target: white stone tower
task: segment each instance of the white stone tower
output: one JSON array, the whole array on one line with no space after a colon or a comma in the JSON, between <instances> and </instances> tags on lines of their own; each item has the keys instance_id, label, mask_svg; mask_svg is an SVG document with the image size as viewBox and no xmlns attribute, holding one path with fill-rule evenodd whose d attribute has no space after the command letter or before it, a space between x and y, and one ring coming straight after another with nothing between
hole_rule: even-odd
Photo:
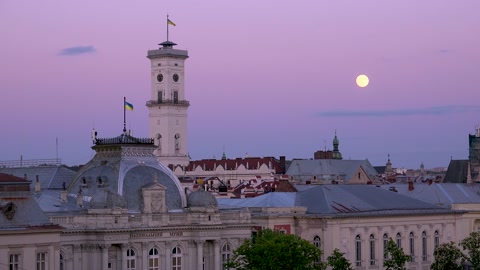
<instances>
[{"instance_id":1,"label":"white stone tower","mask_svg":"<svg viewBox=\"0 0 480 270\"><path fill-rule=\"evenodd\" d=\"M159 44L161 47L157 50L149 50L147 57L151 62L151 97L146 105L149 110L149 133L150 137L155 139L155 144L158 146L154 153L162 164L167 165L188 165L189 161L187 142L187 110L189 106L189 102L185 99L184 74L184 67L185 61L188 57L188 52L184 50L173 49L176 44L168 40Z\"/></svg>"}]
</instances>

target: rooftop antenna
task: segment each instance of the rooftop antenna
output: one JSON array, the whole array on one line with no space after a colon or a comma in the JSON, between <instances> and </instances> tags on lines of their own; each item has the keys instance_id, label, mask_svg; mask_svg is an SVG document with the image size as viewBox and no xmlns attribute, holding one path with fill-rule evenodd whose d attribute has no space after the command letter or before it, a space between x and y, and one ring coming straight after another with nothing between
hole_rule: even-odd
<instances>
[{"instance_id":1,"label":"rooftop antenna","mask_svg":"<svg viewBox=\"0 0 480 270\"><path fill-rule=\"evenodd\" d=\"M58 166L59 164L58 149L58 137L56 137L56 162Z\"/></svg>"}]
</instances>

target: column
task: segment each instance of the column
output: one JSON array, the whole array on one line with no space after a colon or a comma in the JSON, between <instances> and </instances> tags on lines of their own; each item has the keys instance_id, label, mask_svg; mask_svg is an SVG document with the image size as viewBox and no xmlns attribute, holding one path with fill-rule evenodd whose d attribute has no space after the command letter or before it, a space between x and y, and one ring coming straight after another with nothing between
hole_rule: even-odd
<instances>
[{"instance_id":1,"label":"column","mask_svg":"<svg viewBox=\"0 0 480 270\"><path fill-rule=\"evenodd\" d=\"M220 246L220 240L214 240L214 270L221 270Z\"/></svg>"},{"instance_id":2,"label":"column","mask_svg":"<svg viewBox=\"0 0 480 270\"><path fill-rule=\"evenodd\" d=\"M121 269L123 270L127 270L127 251L130 247L130 244L128 243L123 243L125 244L121 244L122 252L122 257L121 262L122 266Z\"/></svg>"},{"instance_id":3,"label":"column","mask_svg":"<svg viewBox=\"0 0 480 270\"><path fill-rule=\"evenodd\" d=\"M80 244L77 244L73 245L73 269L76 270L81 270L82 268L82 264L81 260L82 256L81 251L81 246Z\"/></svg>"},{"instance_id":4,"label":"column","mask_svg":"<svg viewBox=\"0 0 480 270\"><path fill-rule=\"evenodd\" d=\"M102 246L101 244L102 256L102 270L108 270L108 253L110 246L111 245L104 244Z\"/></svg>"},{"instance_id":5,"label":"column","mask_svg":"<svg viewBox=\"0 0 480 270\"><path fill-rule=\"evenodd\" d=\"M142 245L142 268L140 269L148 269L148 255L149 249L148 251L149 243L147 242L143 242Z\"/></svg>"},{"instance_id":6,"label":"column","mask_svg":"<svg viewBox=\"0 0 480 270\"><path fill-rule=\"evenodd\" d=\"M195 240L195 242L197 246L197 269L199 270L203 269L203 252L204 240Z\"/></svg>"},{"instance_id":7,"label":"column","mask_svg":"<svg viewBox=\"0 0 480 270\"><path fill-rule=\"evenodd\" d=\"M171 263L172 257L171 258L172 252L172 242L170 241L166 241L165 244L165 265L166 269L172 269Z\"/></svg>"}]
</instances>

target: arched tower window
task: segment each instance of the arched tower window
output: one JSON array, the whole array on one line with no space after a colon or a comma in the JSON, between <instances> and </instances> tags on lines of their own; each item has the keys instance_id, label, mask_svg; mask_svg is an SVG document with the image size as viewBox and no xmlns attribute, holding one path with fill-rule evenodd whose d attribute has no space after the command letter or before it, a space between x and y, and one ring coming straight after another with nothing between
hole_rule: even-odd
<instances>
[{"instance_id":1,"label":"arched tower window","mask_svg":"<svg viewBox=\"0 0 480 270\"><path fill-rule=\"evenodd\" d=\"M160 133L157 133L156 136L156 142L158 150L161 151L161 149L162 137Z\"/></svg>"},{"instance_id":2,"label":"arched tower window","mask_svg":"<svg viewBox=\"0 0 480 270\"><path fill-rule=\"evenodd\" d=\"M172 251L172 270L181 270L182 268L182 252L180 248L181 247L174 247Z\"/></svg>"},{"instance_id":3,"label":"arched tower window","mask_svg":"<svg viewBox=\"0 0 480 270\"><path fill-rule=\"evenodd\" d=\"M174 137L175 139L175 150L177 153L179 149L180 151L180 135L178 132L177 135L176 133Z\"/></svg>"},{"instance_id":4,"label":"arched tower window","mask_svg":"<svg viewBox=\"0 0 480 270\"><path fill-rule=\"evenodd\" d=\"M313 240L313 242L314 246L318 248L319 249L323 248L322 247L321 238L319 236L315 236ZM316 263L320 263L322 258L318 258L316 261ZM322 254L323 256L323 253Z\"/></svg>"},{"instance_id":5,"label":"arched tower window","mask_svg":"<svg viewBox=\"0 0 480 270\"><path fill-rule=\"evenodd\" d=\"M437 229L434 233L434 246L435 248L439 246L440 240L439 233Z\"/></svg>"},{"instance_id":6,"label":"arched tower window","mask_svg":"<svg viewBox=\"0 0 480 270\"><path fill-rule=\"evenodd\" d=\"M148 261L148 270L159 270L159 253L157 248L151 248L149 252Z\"/></svg>"},{"instance_id":7,"label":"arched tower window","mask_svg":"<svg viewBox=\"0 0 480 270\"><path fill-rule=\"evenodd\" d=\"M360 235L357 235L355 239L355 254L356 266L362 266L362 256L361 243L361 239Z\"/></svg>"},{"instance_id":8,"label":"arched tower window","mask_svg":"<svg viewBox=\"0 0 480 270\"><path fill-rule=\"evenodd\" d=\"M231 256L231 253L232 249L230 244L228 243L227 243L223 245L222 250L222 265L223 265L228 262ZM229 269L230 268L224 267L222 268L227 269Z\"/></svg>"}]
</instances>

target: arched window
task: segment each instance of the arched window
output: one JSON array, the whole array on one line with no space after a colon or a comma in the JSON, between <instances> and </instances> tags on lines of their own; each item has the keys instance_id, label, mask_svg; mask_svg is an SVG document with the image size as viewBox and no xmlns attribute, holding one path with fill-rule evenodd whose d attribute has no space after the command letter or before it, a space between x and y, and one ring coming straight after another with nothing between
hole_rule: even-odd
<instances>
[{"instance_id":1,"label":"arched window","mask_svg":"<svg viewBox=\"0 0 480 270\"><path fill-rule=\"evenodd\" d=\"M172 270L181 270L182 266L182 253L180 247L174 247L172 251Z\"/></svg>"},{"instance_id":2,"label":"arched window","mask_svg":"<svg viewBox=\"0 0 480 270\"><path fill-rule=\"evenodd\" d=\"M387 250L389 239L388 235L386 232L383 236L383 258L386 259L388 258L387 254Z\"/></svg>"},{"instance_id":3,"label":"arched window","mask_svg":"<svg viewBox=\"0 0 480 270\"><path fill-rule=\"evenodd\" d=\"M231 255L231 251L232 249L229 243L227 243L223 245L222 250L222 265L223 265L229 261ZM228 269L230 268L224 267L224 269Z\"/></svg>"},{"instance_id":4,"label":"arched window","mask_svg":"<svg viewBox=\"0 0 480 270\"><path fill-rule=\"evenodd\" d=\"M59 270L65 270L65 256L63 252L60 252L60 266Z\"/></svg>"},{"instance_id":5,"label":"arched window","mask_svg":"<svg viewBox=\"0 0 480 270\"><path fill-rule=\"evenodd\" d=\"M435 248L439 246L440 239L438 230L437 229L434 233L434 246Z\"/></svg>"},{"instance_id":6,"label":"arched window","mask_svg":"<svg viewBox=\"0 0 480 270\"><path fill-rule=\"evenodd\" d=\"M159 270L159 253L157 248L151 248L149 252L148 260L149 268L147 269L152 270Z\"/></svg>"},{"instance_id":7,"label":"arched window","mask_svg":"<svg viewBox=\"0 0 480 270\"><path fill-rule=\"evenodd\" d=\"M180 148L180 143L179 138L180 140L180 134L176 133L178 134L175 134L174 139L175 137L175 149L177 152Z\"/></svg>"},{"instance_id":8,"label":"arched window","mask_svg":"<svg viewBox=\"0 0 480 270\"><path fill-rule=\"evenodd\" d=\"M362 265L361 261L362 256L361 247L361 239L360 235L357 235L355 239L355 251L356 257L355 255L356 262L356 266L360 266Z\"/></svg>"},{"instance_id":9,"label":"arched window","mask_svg":"<svg viewBox=\"0 0 480 270\"><path fill-rule=\"evenodd\" d=\"M410 252L411 262L414 262L415 260L415 242L414 233L412 232L410 232L409 237L409 246Z\"/></svg>"},{"instance_id":10,"label":"arched window","mask_svg":"<svg viewBox=\"0 0 480 270\"><path fill-rule=\"evenodd\" d=\"M321 244L321 238L319 236L315 236L313 240L313 242L314 246L318 248L319 249L321 249L322 245ZM316 263L320 263L322 258L318 258L316 261Z\"/></svg>"},{"instance_id":11,"label":"arched window","mask_svg":"<svg viewBox=\"0 0 480 270\"><path fill-rule=\"evenodd\" d=\"M375 246L375 237L372 233L369 238L370 254L370 265L372 266L376 265L376 261Z\"/></svg>"},{"instance_id":12,"label":"arched window","mask_svg":"<svg viewBox=\"0 0 480 270\"><path fill-rule=\"evenodd\" d=\"M127 252L127 270L135 270L136 268L136 259L135 255L136 255L134 250L132 249L128 249Z\"/></svg>"},{"instance_id":13,"label":"arched window","mask_svg":"<svg viewBox=\"0 0 480 270\"><path fill-rule=\"evenodd\" d=\"M402 248L401 233L397 233L396 238L396 243L398 248L400 249Z\"/></svg>"},{"instance_id":14,"label":"arched window","mask_svg":"<svg viewBox=\"0 0 480 270\"><path fill-rule=\"evenodd\" d=\"M422 261L425 262L427 261L427 235L426 231L423 231L422 234Z\"/></svg>"},{"instance_id":15,"label":"arched window","mask_svg":"<svg viewBox=\"0 0 480 270\"><path fill-rule=\"evenodd\" d=\"M157 144L158 150L161 151L161 147L162 137L160 133L157 133L156 136L157 142L156 140Z\"/></svg>"}]
</instances>

